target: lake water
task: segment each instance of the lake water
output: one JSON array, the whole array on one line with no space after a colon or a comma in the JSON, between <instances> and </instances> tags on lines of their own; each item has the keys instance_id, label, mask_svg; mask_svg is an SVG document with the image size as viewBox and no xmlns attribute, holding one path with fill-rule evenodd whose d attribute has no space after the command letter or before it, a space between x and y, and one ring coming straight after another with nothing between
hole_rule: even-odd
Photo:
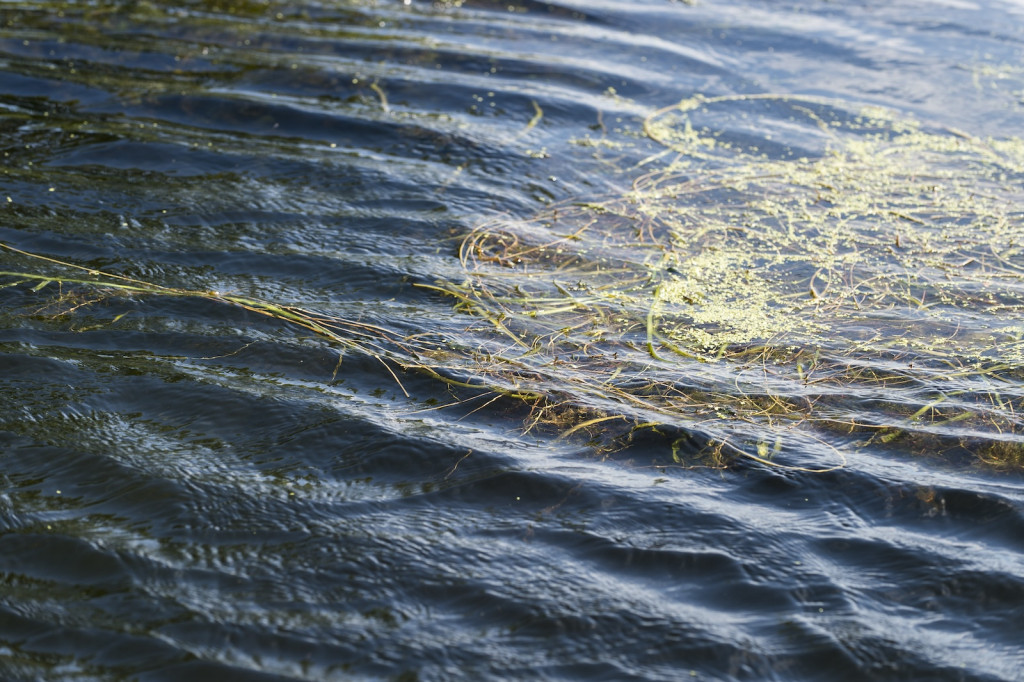
<instances>
[{"instance_id":1,"label":"lake water","mask_svg":"<svg viewBox=\"0 0 1024 682\"><path fill-rule=\"evenodd\" d=\"M0 149L0 409L0 677L6 680L1024 680L1024 69L1024 4L1018 0L770 0L474 1L0 1Z\"/></svg>"}]
</instances>

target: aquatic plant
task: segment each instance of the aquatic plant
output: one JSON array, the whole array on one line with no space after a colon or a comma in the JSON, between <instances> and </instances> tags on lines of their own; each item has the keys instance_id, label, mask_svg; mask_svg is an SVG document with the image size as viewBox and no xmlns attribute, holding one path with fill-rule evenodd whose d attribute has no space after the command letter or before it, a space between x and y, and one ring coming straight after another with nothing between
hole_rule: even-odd
<instances>
[{"instance_id":1,"label":"aquatic plant","mask_svg":"<svg viewBox=\"0 0 1024 682\"><path fill-rule=\"evenodd\" d=\"M0 249L58 268L43 274L36 272L0 271L0 278L8 279L0 288L31 284L31 290L38 292L50 285L56 285L61 291L35 312L53 317L65 316L110 297L140 295L203 299L233 306L299 326L346 349L357 350L377 358L401 387L401 381L384 358L397 350L412 358L416 356L416 344L387 329L374 325L323 314L311 310L218 291L169 287L25 251L0 242ZM122 316L116 316L110 323L116 322ZM91 295L83 295L82 290L90 291Z\"/></svg>"},{"instance_id":2,"label":"aquatic plant","mask_svg":"<svg viewBox=\"0 0 1024 682\"><path fill-rule=\"evenodd\" d=\"M246 297L158 286L4 247L66 273L2 272L1 277L39 289L50 283L113 292L207 298L300 325L330 341L374 355L400 384L398 369L422 371L448 383L513 398L531 407L527 428L554 427L565 437L583 434L609 449L641 431L662 433L678 465L722 465L738 456L774 467L821 472L842 466L862 448L889 449L1006 469L1024 466L1024 429L1020 419L1024 389L1024 263L1020 181L1024 172L1024 143L1015 139L980 139L963 132L932 127L874 107L851 114L839 102L768 94L689 99L649 114L642 131L662 149L632 170L632 186L615 196L557 204L526 220L487 221L464 238L459 251L465 279L422 286L454 299L456 307L478 320L461 339L412 338L387 329Z\"/></svg>"},{"instance_id":3,"label":"aquatic plant","mask_svg":"<svg viewBox=\"0 0 1024 682\"><path fill-rule=\"evenodd\" d=\"M906 450L1010 465L1021 457L1020 371L1024 355L1024 269L1017 257L1024 241L1020 208L1024 147L1020 140L982 140L956 130L935 129L875 107L852 115L833 102L808 98L755 95L689 99L651 114L644 123L645 134L663 146L660 169L639 176L622 196L554 206L531 220L484 224L466 239L460 255L469 276L465 283L439 285L466 309L486 320L512 343L503 354L531 364L555 386L575 386L582 402L627 414L638 423L672 425L705 436L713 453L725 449L765 463L822 471L866 443L878 448L897 441ZM799 454L816 453L806 465L793 463Z\"/></svg>"}]
</instances>

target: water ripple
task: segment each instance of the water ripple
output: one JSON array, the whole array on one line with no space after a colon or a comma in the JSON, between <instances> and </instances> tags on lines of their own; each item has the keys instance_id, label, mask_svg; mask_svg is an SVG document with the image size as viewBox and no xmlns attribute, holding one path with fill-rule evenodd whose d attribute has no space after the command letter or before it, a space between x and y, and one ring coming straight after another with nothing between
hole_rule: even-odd
<instances>
[{"instance_id":1,"label":"water ripple","mask_svg":"<svg viewBox=\"0 0 1024 682\"><path fill-rule=\"evenodd\" d=\"M1005 352L1020 329L1017 242L943 271L969 295L959 367L898 353L867 353L782 374L767 356L730 364L650 357L644 323L623 331L616 355L534 350L509 358L517 341L433 288L471 282L458 246L473 230L498 225L499 238L564 238L573 214L636 227L645 190L676 187L671 204L694 209L690 236L751 195L743 182L714 193L706 188L729 170L727 154L826 159L863 111L894 110L899 116L858 135L858 142L914 119L923 131L986 144L993 156L965 161L965 178L998 156L1005 175L989 177L974 201L1020 196L1011 154L1024 86L1018 4L1001 1L848 5L772 2L395 0L99 2L84 5L25 2L0 6L0 240L16 248L168 287L265 299L449 344L432 350L450 385L382 342L373 354L341 347L307 330L213 298L116 292L44 279L37 261L0 251L0 293L0 674L10 680L203 679L1013 680L1023 666L1024 498L1019 474L978 460L1019 447L1020 364ZM608 252L627 280L649 264L647 250L578 238L558 267ZM723 98L721 108L693 111L693 125L651 134L646 117L694 95ZM665 416L622 400L657 392L701 403L674 422L630 428ZM923 300L914 312L891 307L844 330L868 340L878 324L915 328L931 310ZM749 444L762 460L707 461L708 439ZM488 383L549 390L549 403L498 396ZM546 290L583 298L587 282L559 271ZM846 466L821 474L770 465L771 456L822 469L839 451ZM774 410L783 401L818 406L813 419L789 420ZM483 266L507 276L515 267L482 241ZM580 367L612 373L608 383L565 384ZM700 138L708 157L671 167ZM871 234L894 251L908 247L878 230ZM514 285L542 282L550 262ZM972 343L985 358L972 365L962 359ZM996 260L1006 268L990 281L980 276ZM1011 232L1021 216L1010 207L1002 213ZM553 339L572 340L577 331L556 326Z\"/></svg>"}]
</instances>

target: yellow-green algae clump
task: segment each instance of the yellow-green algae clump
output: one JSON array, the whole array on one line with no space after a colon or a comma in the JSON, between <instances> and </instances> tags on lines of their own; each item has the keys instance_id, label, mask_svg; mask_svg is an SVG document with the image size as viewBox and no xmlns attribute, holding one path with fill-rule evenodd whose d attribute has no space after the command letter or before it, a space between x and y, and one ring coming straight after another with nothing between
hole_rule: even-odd
<instances>
[{"instance_id":1,"label":"yellow-green algae clump","mask_svg":"<svg viewBox=\"0 0 1024 682\"><path fill-rule=\"evenodd\" d=\"M688 108L732 101L733 97L692 101L652 116L647 126L652 136L682 155L677 164L684 170L697 158L712 162L728 157L730 165L695 171L692 182L637 190L631 197L640 212L666 224L670 252L687 265L685 275L671 275L659 290L661 299L675 304L673 313L691 324L671 324L670 335L679 341L707 346L763 340L889 350L910 347L920 352L950 353L951 345L963 355L991 357L1017 362L1023 358L1019 327L1022 298L1020 250L1024 245L1022 190L1024 147L1020 140L980 140L955 131L929 131L911 121L898 120L881 110L869 110L850 121L826 122L801 100L781 100L822 129L827 146L817 158L781 159L736 148L725 150L699 135L675 134ZM686 200L713 191L722 201L698 203Z\"/></svg>"}]
</instances>

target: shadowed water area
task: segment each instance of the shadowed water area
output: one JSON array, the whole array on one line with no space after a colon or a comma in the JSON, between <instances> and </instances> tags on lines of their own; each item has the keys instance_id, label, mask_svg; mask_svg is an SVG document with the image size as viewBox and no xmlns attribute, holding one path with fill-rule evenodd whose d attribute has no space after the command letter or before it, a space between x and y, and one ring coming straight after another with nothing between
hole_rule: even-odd
<instances>
[{"instance_id":1,"label":"shadowed water area","mask_svg":"<svg viewBox=\"0 0 1024 682\"><path fill-rule=\"evenodd\" d=\"M403 0L30 2L0 2L0 638L2 680L1020 680L1024 664L1024 8L1020 0L487 2Z\"/></svg>"}]
</instances>

